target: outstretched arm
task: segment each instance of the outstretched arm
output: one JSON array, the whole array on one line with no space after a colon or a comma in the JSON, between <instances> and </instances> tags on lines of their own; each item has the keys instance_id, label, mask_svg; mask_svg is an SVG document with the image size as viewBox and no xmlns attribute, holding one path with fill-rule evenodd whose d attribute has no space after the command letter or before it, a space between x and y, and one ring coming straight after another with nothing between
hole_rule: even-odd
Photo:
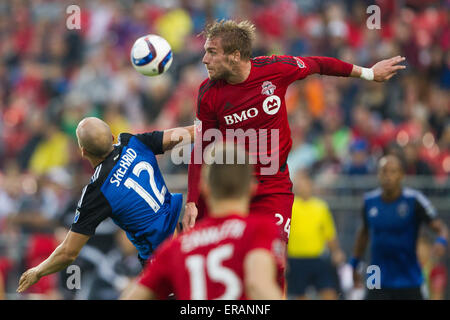
<instances>
[{"instance_id":1,"label":"outstretched arm","mask_svg":"<svg viewBox=\"0 0 450 320\"><path fill-rule=\"evenodd\" d=\"M345 62L335 58L327 57L316 57L305 57L300 59L305 60L309 68L307 72L310 74L318 73L324 75L348 77L356 77L368 80L371 80L379 82L387 81L399 71L406 68L406 66L398 64L405 60L405 57L398 56L388 59L383 60L378 62L370 68L365 68Z\"/></svg>"},{"instance_id":2,"label":"outstretched arm","mask_svg":"<svg viewBox=\"0 0 450 320\"><path fill-rule=\"evenodd\" d=\"M398 71L407 68L403 65L398 64L405 61L405 57L397 56L392 58L380 61L374 65L369 69L354 65L350 76L355 77L362 78L368 80L373 80L379 82L383 82L388 80L394 76Z\"/></svg>"},{"instance_id":3,"label":"outstretched arm","mask_svg":"<svg viewBox=\"0 0 450 320\"><path fill-rule=\"evenodd\" d=\"M32 285L39 281L41 277L60 271L67 267L75 260L82 248L88 240L89 236L74 232L69 231L65 239L54 251L47 259L37 266L26 271L20 278L17 292L23 292L29 288Z\"/></svg>"},{"instance_id":4,"label":"outstretched arm","mask_svg":"<svg viewBox=\"0 0 450 320\"><path fill-rule=\"evenodd\" d=\"M194 125L190 126L170 129L164 131L163 140L163 151L171 150L173 148L178 145L184 145L188 143L193 143L194 139Z\"/></svg>"}]
</instances>

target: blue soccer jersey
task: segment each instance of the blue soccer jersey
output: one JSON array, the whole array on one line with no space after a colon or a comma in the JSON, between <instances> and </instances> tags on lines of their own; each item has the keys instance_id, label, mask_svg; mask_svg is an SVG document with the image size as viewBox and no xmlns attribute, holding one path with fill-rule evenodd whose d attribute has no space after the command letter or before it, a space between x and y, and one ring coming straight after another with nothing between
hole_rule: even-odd
<instances>
[{"instance_id":1,"label":"blue soccer jersey","mask_svg":"<svg viewBox=\"0 0 450 320\"><path fill-rule=\"evenodd\" d=\"M75 232L87 235L93 235L99 223L109 217L120 227L125 230L128 237L137 249L141 258L147 259L161 242L174 232L180 213L182 202L182 194L171 194L168 190L158 166L155 154L163 154L162 146L163 132L156 131L149 133L134 135L123 133L119 136L119 142L105 160L97 166L89 184L83 190L71 229Z\"/></svg>"},{"instance_id":2,"label":"blue soccer jersey","mask_svg":"<svg viewBox=\"0 0 450 320\"><path fill-rule=\"evenodd\" d=\"M421 269L416 254L416 245L420 224L423 222L427 223L436 218L436 212L430 201L419 191L408 188L404 188L400 197L394 201L390 202L383 201L380 188L366 194L364 199L363 216L364 225L369 233L370 243L371 264L379 266L381 275L381 289L392 288L409 288L420 287L423 281Z\"/></svg>"}]
</instances>

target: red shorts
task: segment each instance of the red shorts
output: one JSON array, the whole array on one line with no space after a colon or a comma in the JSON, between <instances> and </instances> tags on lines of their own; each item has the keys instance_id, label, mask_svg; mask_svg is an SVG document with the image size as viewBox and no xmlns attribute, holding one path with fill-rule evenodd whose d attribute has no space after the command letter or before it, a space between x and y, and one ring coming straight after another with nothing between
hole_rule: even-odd
<instances>
[{"instance_id":1,"label":"red shorts","mask_svg":"<svg viewBox=\"0 0 450 320\"><path fill-rule=\"evenodd\" d=\"M271 194L267 194L255 196L252 200L250 206L250 214L269 214L274 217L274 221L280 228L280 238L287 244L289 236L290 224L292 212L292 208L294 197L293 193L275 193ZM197 221L208 215L208 209L203 197L201 195L197 204L198 214Z\"/></svg>"},{"instance_id":2,"label":"red shorts","mask_svg":"<svg viewBox=\"0 0 450 320\"><path fill-rule=\"evenodd\" d=\"M250 214L267 214L274 217L274 222L280 227L280 238L287 245L289 237L290 224L292 212L292 208L294 197L293 193L274 193L272 194L265 194L254 197L250 205ZM284 293L286 287L285 275L286 267L286 258L282 262L282 271L277 280Z\"/></svg>"},{"instance_id":3,"label":"red shorts","mask_svg":"<svg viewBox=\"0 0 450 320\"><path fill-rule=\"evenodd\" d=\"M258 184L256 195L251 199L250 208L250 214L268 214L274 216L274 222L280 227L280 238L287 244L289 236L290 224L292 213L292 207L294 199L294 195L292 192L292 183L289 177L288 171L286 171L285 176L282 176L276 179L266 180ZM201 194L197 203L198 214L197 221L208 215L208 209L205 200Z\"/></svg>"},{"instance_id":4,"label":"red shorts","mask_svg":"<svg viewBox=\"0 0 450 320\"><path fill-rule=\"evenodd\" d=\"M272 194L266 194L257 196L253 198L250 207L250 214L268 214L274 217L274 222L279 226L280 230L280 236L283 241L287 244L289 237L290 224L292 212L292 207L294 199L293 193L287 194L283 194L276 193Z\"/></svg>"}]
</instances>

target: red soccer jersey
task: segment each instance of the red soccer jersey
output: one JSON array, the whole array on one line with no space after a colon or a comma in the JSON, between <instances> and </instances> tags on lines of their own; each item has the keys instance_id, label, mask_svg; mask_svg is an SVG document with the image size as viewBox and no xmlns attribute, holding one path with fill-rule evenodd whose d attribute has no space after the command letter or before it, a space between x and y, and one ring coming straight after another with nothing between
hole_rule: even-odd
<instances>
[{"instance_id":1,"label":"red soccer jersey","mask_svg":"<svg viewBox=\"0 0 450 320\"><path fill-rule=\"evenodd\" d=\"M199 194L199 178L201 155L201 151L211 142L204 138L208 129L215 128L219 129L223 137L231 140L227 129L233 129L234 134L245 138L240 140L233 138L239 144L245 144L245 148L254 158L256 179L261 182L258 187L257 195L273 193L290 193L291 183L278 183L289 178L289 173L286 167L286 162L292 143L285 101L285 94L288 86L293 82L314 73L339 76L349 76L354 65L346 63L334 58L322 57L306 57L278 56L274 55L269 57L259 57L251 59L251 70L249 76L244 82L232 85L223 80L211 80L207 79L201 84L198 96L197 117L201 122L201 136L197 134L194 150L189 168L188 202L197 202ZM241 133L237 133L237 129L243 129ZM203 136L202 142L198 141Z\"/></svg>"},{"instance_id":2,"label":"red soccer jersey","mask_svg":"<svg viewBox=\"0 0 450 320\"><path fill-rule=\"evenodd\" d=\"M206 218L197 224L194 229L175 238L166 241L156 251L154 257L144 271L138 282L147 287L156 294L159 299L165 299L170 293L174 293L176 298L182 300L242 299L247 299L244 286L244 260L247 254L254 249L266 249L274 256L279 274L278 279L282 276L282 265L284 257L284 245L279 239L279 231L270 219L266 217L255 219L253 215L246 217L233 215L223 218Z\"/></svg>"}]
</instances>

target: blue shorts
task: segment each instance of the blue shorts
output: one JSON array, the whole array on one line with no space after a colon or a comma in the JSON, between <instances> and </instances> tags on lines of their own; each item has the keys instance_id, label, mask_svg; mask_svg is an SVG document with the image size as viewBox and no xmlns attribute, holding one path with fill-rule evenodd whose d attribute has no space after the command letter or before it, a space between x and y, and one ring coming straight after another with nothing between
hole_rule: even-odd
<instances>
[{"instance_id":1,"label":"blue shorts","mask_svg":"<svg viewBox=\"0 0 450 320\"><path fill-rule=\"evenodd\" d=\"M133 241L139 252L139 259L146 261L161 243L174 233L180 214L183 201L182 194L176 193L171 196L169 211L167 210L152 221L150 226L141 234L136 234Z\"/></svg>"},{"instance_id":2,"label":"blue shorts","mask_svg":"<svg viewBox=\"0 0 450 320\"><path fill-rule=\"evenodd\" d=\"M335 275L335 271L329 260L324 258L288 258L287 263L287 271L286 275L287 283L287 291L289 296L299 296L305 294L307 288L313 286L316 290L329 289L333 289L337 290L337 284Z\"/></svg>"}]
</instances>

